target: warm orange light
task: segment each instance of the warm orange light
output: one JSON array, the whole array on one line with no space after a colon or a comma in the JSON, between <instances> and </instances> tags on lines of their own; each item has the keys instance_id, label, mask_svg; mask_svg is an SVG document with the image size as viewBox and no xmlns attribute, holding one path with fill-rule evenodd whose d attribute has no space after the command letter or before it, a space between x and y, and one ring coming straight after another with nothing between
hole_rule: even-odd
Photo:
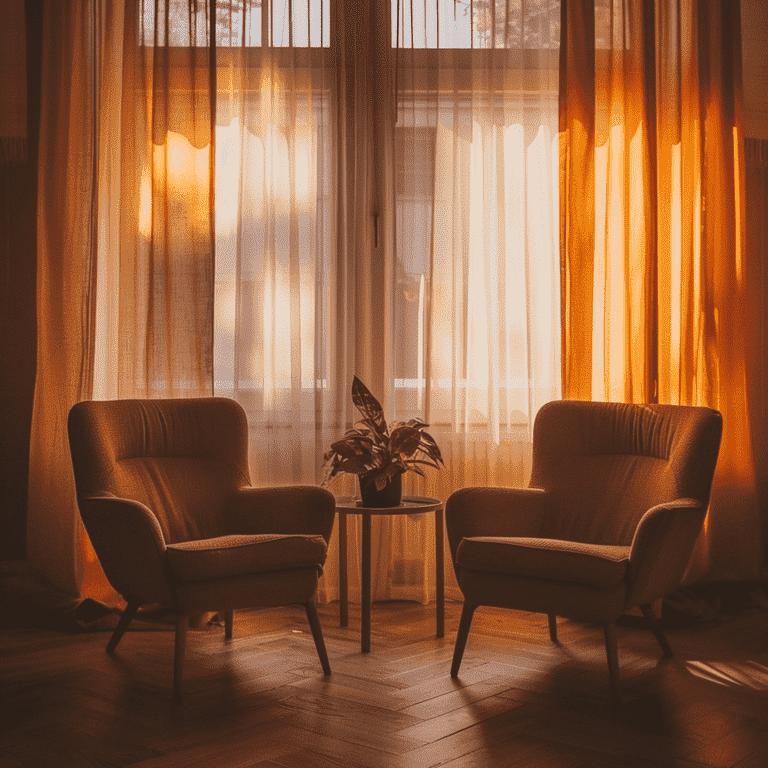
<instances>
[{"instance_id":1,"label":"warm orange light","mask_svg":"<svg viewBox=\"0 0 768 768\"><path fill-rule=\"evenodd\" d=\"M191 226L208 226L210 211L209 184L210 168L209 147L195 148L185 136L169 130L164 144L152 146L152 171L146 166L142 172L139 211L139 231L146 238L151 237L153 221L153 205L156 199L166 196L165 200L175 218L184 217Z\"/></svg>"},{"instance_id":2,"label":"warm orange light","mask_svg":"<svg viewBox=\"0 0 768 768\"><path fill-rule=\"evenodd\" d=\"M151 236L152 232L152 182L149 168L145 166L142 171L140 190L139 229L141 235L148 240Z\"/></svg>"}]
</instances>

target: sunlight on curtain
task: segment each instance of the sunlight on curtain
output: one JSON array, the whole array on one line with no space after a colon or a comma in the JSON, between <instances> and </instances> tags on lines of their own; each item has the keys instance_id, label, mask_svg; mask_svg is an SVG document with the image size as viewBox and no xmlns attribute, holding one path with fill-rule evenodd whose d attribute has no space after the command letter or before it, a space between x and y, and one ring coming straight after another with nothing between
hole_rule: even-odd
<instances>
[{"instance_id":1,"label":"sunlight on curtain","mask_svg":"<svg viewBox=\"0 0 768 768\"><path fill-rule=\"evenodd\" d=\"M529 428L538 406L559 395L557 132L557 3L517 4L496 3L497 42L490 35L490 7L454 17L454 3L428 4L426 21L422 7L393 3L391 15L378 8L372 30L365 14L341 14L342 27L333 24L336 59L329 56L330 33L319 33L331 13L347 6L293 5L274 4L273 15L292 20L278 38L272 26L249 21L250 5L217 19L222 29L234 29L217 53L215 391L245 405L251 428L252 478L256 484L317 483L322 456L332 440L353 422L348 390L354 371L379 395L391 420L426 414L446 456L449 468L409 487L445 499L452 490L468 483L526 484L529 471ZM431 599L434 588L433 520L425 518L374 521L373 599ZM335 598L337 542L333 541L320 598ZM400 54L381 42L385 22L396 33L400 7ZM416 61L406 49L408 39L420 40L425 58ZM349 478L332 486L337 495L354 490ZM350 587L353 598L359 588L353 555ZM380 213L377 234L371 231L371 212ZM359 543L360 531L351 518L351 538ZM473 44L481 58L466 57ZM373 122L369 104L376 93Z\"/></svg>"},{"instance_id":2,"label":"sunlight on curtain","mask_svg":"<svg viewBox=\"0 0 768 768\"><path fill-rule=\"evenodd\" d=\"M205 13L188 13L188 3L171 0L156 3L136 0L114 3L99 0L100 20L95 33L96 59L91 73L95 83L98 130L95 146L97 195L95 216L97 273L93 311L93 388L86 398L101 399L209 396L212 392L213 280L211 157L211 90L207 64L210 27ZM112 603L120 602L100 573L100 588L95 582L82 593Z\"/></svg>"},{"instance_id":3,"label":"sunlight on curtain","mask_svg":"<svg viewBox=\"0 0 768 768\"><path fill-rule=\"evenodd\" d=\"M337 211L347 206L338 199L335 100L338 65L330 53L330 3L326 0L300 4L274 0L267 7L253 1L218 9L215 188L216 200L216 240L214 342L214 394L234 398L245 408L248 419L251 480L256 485L318 484L323 453L344 427L347 395L346 344L339 338L338 305L343 305L346 285L338 267L346 258L339 244ZM329 599L324 586L336 581L337 544L333 540L319 599Z\"/></svg>"},{"instance_id":4,"label":"sunlight on curtain","mask_svg":"<svg viewBox=\"0 0 768 768\"><path fill-rule=\"evenodd\" d=\"M119 32L104 30L98 44L107 58L99 62L98 81L102 83L99 157L103 180L100 192L103 209L100 224L95 385L95 398L191 397L212 395L213 295L213 190L211 182L212 89L209 73L210 25L204 4L190 6L185 0L165 0L157 3L144 0L126 0Z\"/></svg>"},{"instance_id":5,"label":"sunlight on curtain","mask_svg":"<svg viewBox=\"0 0 768 768\"><path fill-rule=\"evenodd\" d=\"M559 2L478 2L465 6L443 1L423 5L402 0L392 3L397 78L394 192L396 201L393 315L393 384L398 419L424 416L443 453L447 468L410 482L414 491L444 499L455 489L470 485L526 486L529 478L531 426L540 405L560 396L558 149L558 88ZM452 574L447 572L448 595L459 596ZM392 520L393 536L410 523ZM429 542L429 529L421 534Z\"/></svg>"},{"instance_id":6,"label":"sunlight on curtain","mask_svg":"<svg viewBox=\"0 0 768 768\"><path fill-rule=\"evenodd\" d=\"M64 594L79 595L81 588L89 586L95 560L79 518L72 475L67 434L67 415L72 404L91 395L93 326L91 311L96 271L92 212L96 194L93 144L97 132L91 105L92 70L95 52L89 42L95 13L93 8L81 8L78 2L67 2L54 9L48 4L43 17L42 99L38 182L37 345L37 366L32 423L29 474L26 557L31 567ZM61 139L70 135L79 139L67 147ZM82 66L68 66L73 60Z\"/></svg>"},{"instance_id":7,"label":"sunlight on curtain","mask_svg":"<svg viewBox=\"0 0 768 768\"><path fill-rule=\"evenodd\" d=\"M707 405L723 412L724 433L708 519L686 577L687 581L758 578L763 559L750 424L756 414L748 401L747 361L754 355L748 330L753 309L747 291L744 244L745 221L743 131L741 115L741 59L738 3L667 0L651 5L642 1L595 0L584 8L569 6L561 97L562 188L564 289L564 396L584 399ZM577 191L571 183L580 167L587 184Z\"/></svg>"},{"instance_id":8,"label":"sunlight on curtain","mask_svg":"<svg viewBox=\"0 0 768 768\"><path fill-rule=\"evenodd\" d=\"M217 3L211 19L208 4L136 2L127 6L121 61L103 79L113 89L102 124L104 168L100 193L109 203L100 219L94 395L98 397L229 396L243 404L249 420L252 481L259 486L320 482L322 454L355 419L348 392L355 373L380 397L390 420L426 416L448 466L407 488L445 500L453 490L468 484L526 485L530 469L530 427L539 405L559 396L557 59L559 4L553 0L460 4L441 0L426 5L373 3L361 14L359 0ZM430 600L434 595L433 519L376 520L373 533L373 599ZM338 544L334 536L319 597L336 598ZM350 520L350 594L354 600L360 585L356 566L361 530ZM338 495L355 491L351 478L343 478L331 489Z\"/></svg>"},{"instance_id":9,"label":"sunlight on curtain","mask_svg":"<svg viewBox=\"0 0 768 768\"><path fill-rule=\"evenodd\" d=\"M216 168L217 240L214 362L216 394L236 398L247 408L251 429L261 437L252 441L251 461L253 482L316 482L317 458L316 425L330 421L328 398L324 398L333 348L321 343L329 330L333 275L330 269L331 159L328 124L328 94L321 74L313 84L307 71L305 82L268 70L240 73L243 79L255 77L256 87L250 91L245 81L219 101Z\"/></svg>"}]
</instances>

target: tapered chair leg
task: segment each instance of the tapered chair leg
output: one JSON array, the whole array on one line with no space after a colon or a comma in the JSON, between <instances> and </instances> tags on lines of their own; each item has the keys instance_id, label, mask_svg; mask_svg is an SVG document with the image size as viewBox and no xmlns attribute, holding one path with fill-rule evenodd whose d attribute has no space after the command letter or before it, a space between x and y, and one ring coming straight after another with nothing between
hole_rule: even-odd
<instances>
[{"instance_id":1,"label":"tapered chair leg","mask_svg":"<svg viewBox=\"0 0 768 768\"><path fill-rule=\"evenodd\" d=\"M318 655L325 675L331 675L331 670L323 635L314 600L304 604L304 606L312 633Z\"/></svg>"},{"instance_id":2,"label":"tapered chair leg","mask_svg":"<svg viewBox=\"0 0 768 768\"><path fill-rule=\"evenodd\" d=\"M477 606L472 606L465 602L464 604L456 638L453 659L450 673L452 678L457 677L463 656L470 629L473 616Z\"/></svg>"},{"instance_id":3,"label":"tapered chair leg","mask_svg":"<svg viewBox=\"0 0 768 768\"><path fill-rule=\"evenodd\" d=\"M173 689L173 700L175 704L182 704L182 698L183 666L186 646L187 632L189 624L189 617L185 615L177 615L176 619L175 642L174 670Z\"/></svg>"},{"instance_id":4,"label":"tapered chair leg","mask_svg":"<svg viewBox=\"0 0 768 768\"><path fill-rule=\"evenodd\" d=\"M615 623L611 623L604 626L604 632L606 651L611 687L611 697L614 701L619 702L621 697L617 642L616 627Z\"/></svg>"},{"instance_id":5,"label":"tapered chair leg","mask_svg":"<svg viewBox=\"0 0 768 768\"><path fill-rule=\"evenodd\" d=\"M233 610L228 610L224 612L225 639L228 640L232 639L233 633Z\"/></svg>"},{"instance_id":6,"label":"tapered chair leg","mask_svg":"<svg viewBox=\"0 0 768 768\"><path fill-rule=\"evenodd\" d=\"M549 631L550 637L553 642L558 642L557 631L557 618L555 614L548 614L548 619Z\"/></svg>"},{"instance_id":7,"label":"tapered chair leg","mask_svg":"<svg viewBox=\"0 0 768 768\"><path fill-rule=\"evenodd\" d=\"M652 630L657 640L663 651L665 657L672 658L673 654L672 650L657 621L650 604L648 603L639 606L644 616L649 623Z\"/></svg>"},{"instance_id":8,"label":"tapered chair leg","mask_svg":"<svg viewBox=\"0 0 768 768\"><path fill-rule=\"evenodd\" d=\"M113 653L136 613L139 607L143 604L142 601L129 601L121 616L108 644L106 649L107 653Z\"/></svg>"}]
</instances>

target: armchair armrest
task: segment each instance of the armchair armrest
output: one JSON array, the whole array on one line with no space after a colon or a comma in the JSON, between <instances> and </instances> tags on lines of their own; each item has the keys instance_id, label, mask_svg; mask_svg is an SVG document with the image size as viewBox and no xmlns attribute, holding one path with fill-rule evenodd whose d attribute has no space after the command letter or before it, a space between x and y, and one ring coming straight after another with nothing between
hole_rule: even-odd
<instances>
[{"instance_id":1,"label":"armchair armrest","mask_svg":"<svg viewBox=\"0 0 768 768\"><path fill-rule=\"evenodd\" d=\"M452 557L455 564L458 547L463 538L478 537L536 537L541 535L543 521L548 517L552 507L552 499L544 489L532 488L470 487L461 489L450 495L445 506L446 525Z\"/></svg>"},{"instance_id":2,"label":"armchair armrest","mask_svg":"<svg viewBox=\"0 0 768 768\"><path fill-rule=\"evenodd\" d=\"M166 543L158 521L149 508L139 502L111 496L102 496L79 499L80 514L92 544L108 580L118 593L126 599L137 599L147 603L160 603L171 606L173 602L165 566Z\"/></svg>"},{"instance_id":3,"label":"armchair armrest","mask_svg":"<svg viewBox=\"0 0 768 768\"><path fill-rule=\"evenodd\" d=\"M317 486L288 486L264 488L242 488L232 495L225 511L227 534L312 534L321 535L328 545L330 539L335 517L335 497L331 492Z\"/></svg>"},{"instance_id":4,"label":"armchair armrest","mask_svg":"<svg viewBox=\"0 0 768 768\"><path fill-rule=\"evenodd\" d=\"M628 608L648 603L665 596L680 586L706 514L706 508L694 499L680 499L652 507L645 513L637 527L630 550L629 565L630 588L627 603Z\"/></svg>"}]
</instances>

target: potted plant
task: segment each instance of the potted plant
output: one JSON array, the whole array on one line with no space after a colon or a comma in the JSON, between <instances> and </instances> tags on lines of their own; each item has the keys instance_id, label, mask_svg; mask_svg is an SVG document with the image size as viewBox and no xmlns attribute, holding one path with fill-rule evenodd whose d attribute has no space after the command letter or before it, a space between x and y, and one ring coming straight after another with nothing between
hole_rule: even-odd
<instances>
[{"instance_id":1,"label":"potted plant","mask_svg":"<svg viewBox=\"0 0 768 768\"><path fill-rule=\"evenodd\" d=\"M380 403L356 375L352 384L352 401L362 417L341 439L333 443L324 457L326 473L322 486L327 487L338 474L354 474L358 476L363 507L391 507L400 505L402 494L402 476L407 470L425 476L419 465L431 466L439 469L444 463L438 446L432 436L425 431L429 425L419 419L412 419L407 422L397 422L388 427Z\"/></svg>"}]
</instances>

